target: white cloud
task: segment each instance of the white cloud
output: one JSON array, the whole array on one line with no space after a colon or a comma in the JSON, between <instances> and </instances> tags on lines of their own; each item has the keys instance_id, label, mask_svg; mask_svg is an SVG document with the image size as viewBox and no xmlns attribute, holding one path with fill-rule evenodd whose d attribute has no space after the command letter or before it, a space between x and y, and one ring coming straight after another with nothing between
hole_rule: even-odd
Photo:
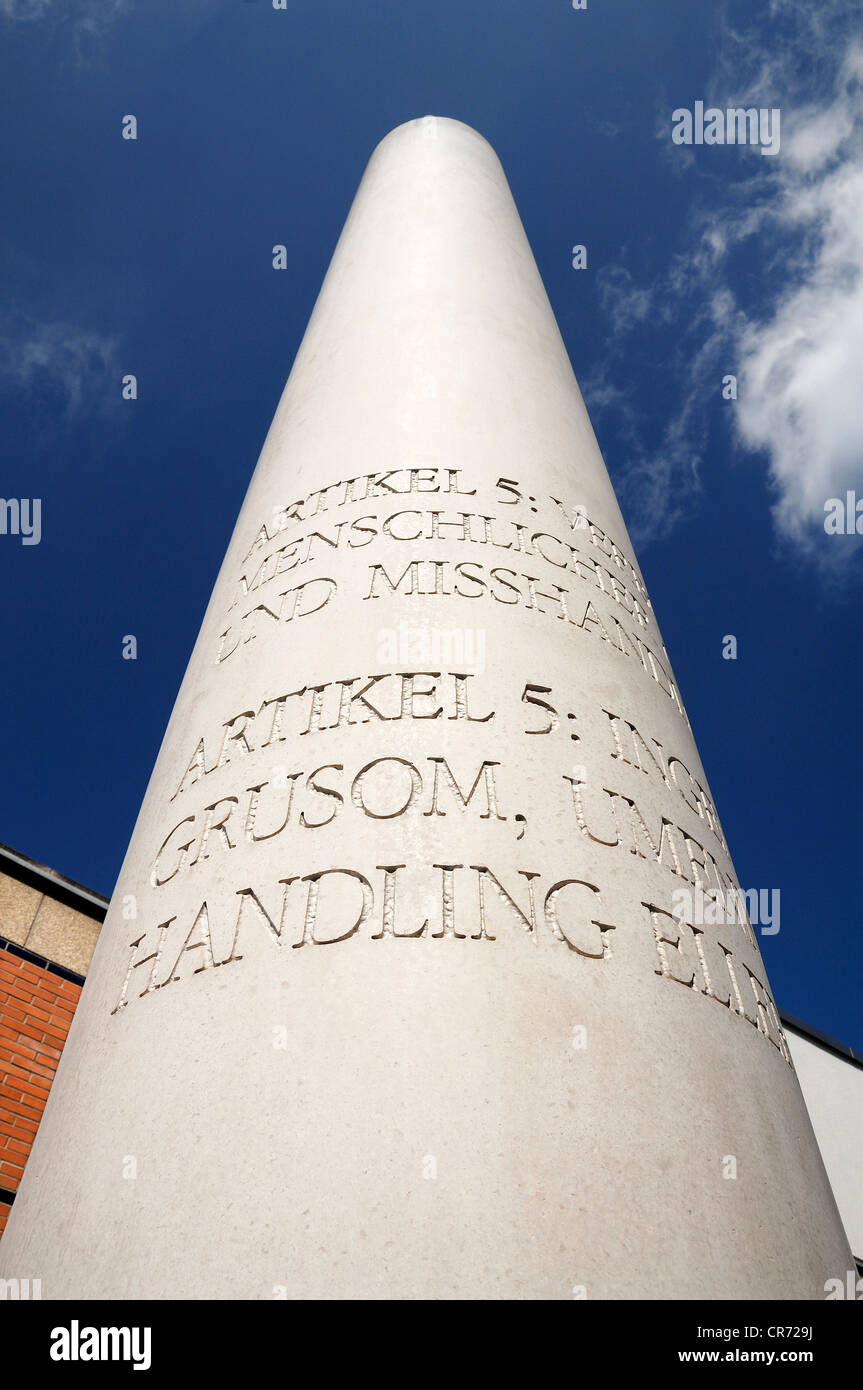
<instances>
[{"instance_id":1,"label":"white cloud","mask_svg":"<svg viewBox=\"0 0 863 1390\"><path fill-rule=\"evenodd\" d=\"M43 17L50 7L53 0L0 0L0 12L5 18L15 21L31 21Z\"/></svg>"},{"instance_id":2,"label":"white cloud","mask_svg":"<svg viewBox=\"0 0 863 1390\"><path fill-rule=\"evenodd\" d=\"M781 530L802 540L811 523L823 523L825 499L854 486L863 494L863 254L863 160L860 167L846 167L820 187L816 198L807 197L806 217L818 227L819 240L808 276L784 293L771 316L762 322L746 322L740 337L742 391L737 414L740 437L748 447L765 449L769 455L771 476L779 492L775 516Z\"/></svg>"},{"instance_id":3,"label":"white cloud","mask_svg":"<svg viewBox=\"0 0 863 1390\"><path fill-rule=\"evenodd\" d=\"M43 423L61 414L70 419L89 410L102 415L120 396L121 373L117 361L117 339L61 322L41 322L20 314L0 319L0 387L38 400L43 410Z\"/></svg>"},{"instance_id":4,"label":"white cloud","mask_svg":"<svg viewBox=\"0 0 863 1390\"><path fill-rule=\"evenodd\" d=\"M0 0L0 15L11 23L25 24L48 19L53 24L66 26L71 29L76 47L90 41L100 41L112 27L116 19L129 10L132 0Z\"/></svg>"},{"instance_id":5,"label":"white cloud","mask_svg":"<svg viewBox=\"0 0 863 1390\"><path fill-rule=\"evenodd\" d=\"M863 14L855 0L771 0L769 50L760 49L751 32L724 31L715 73L704 97L717 106L781 107L781 153L768 162L741 148L744 178L716 184L713 168L693 190L704 199L689 218L689 247L673 258L651 297L662 320L680 326L674 369L683 385L682 404L660 444L630 469L624 485L647 490L661 531L666 516L680 511L678 490L691 496L704 437L704 410L724 372L737 374L739 395L729 414L738 446L766 460L777 537L807 548L828 569L834 569L841 548L825 544L824 501L851 488L863 497ZM621 340L640 319L640 301L617 303L628 286L626 271L609 280L603 300L614 337ZM761 304L746 309L736 291L742 273L752 279L753 255L759 258Z\"/></svg>"},{"instance_id":6,"label":"white cloud","mask_svg":"<svg viewBox=\"0 0 863 1390\"><path fill-rule=\"evenodd\" d=\"M774 231L792 238L794 249L787 278L764 315L741 318L737 336L741 387L736 416L739 437L746 448L765 450L776 497L774 516L780 534L808 546L823 529L825 500L852 488L863 491L863 205L863 38L848 36L836 58L834 81L824 100L793 108L784 130L782 161L774 175L770 210Z\"/></svg>"},{"instance_id":7,"label":"white cloud","mask_svg":"<svg viewBox=\"0 0 863 1390\"><path fill-rule=\"evenodd\" d=\"M638 287L629 271L625 267L612 265L598 271L597 281L602 306L609 318L614 334L623 333L646 318L650 311L654 290Z\"/></svg>"}]
</instances>

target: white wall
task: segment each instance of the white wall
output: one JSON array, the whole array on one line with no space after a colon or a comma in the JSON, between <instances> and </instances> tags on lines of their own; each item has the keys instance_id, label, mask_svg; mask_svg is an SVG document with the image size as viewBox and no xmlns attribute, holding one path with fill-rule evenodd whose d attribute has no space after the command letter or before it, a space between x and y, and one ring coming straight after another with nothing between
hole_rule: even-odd
<instances>
[{"instance_id":1,"label":"white wall","mask_svg":"<svg viewBox=\"0 0 863 1390\"><path fill-rule=\"evenodd\" d=\"M853 1253L858 1260L863 1260L863 1068L833 1052L792 1028L786 1020L784 1025L790 1049L828 1174Z\"/></svg>"}]
</instances>

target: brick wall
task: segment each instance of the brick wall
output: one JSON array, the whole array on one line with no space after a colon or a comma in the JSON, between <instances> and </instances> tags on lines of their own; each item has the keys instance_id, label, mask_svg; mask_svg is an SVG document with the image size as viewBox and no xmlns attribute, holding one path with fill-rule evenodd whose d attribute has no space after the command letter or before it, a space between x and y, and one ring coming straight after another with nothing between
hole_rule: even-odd
<instances>
[{"instance_id":1,"label":"brick wall","mask_svg":"<svg viewBox=\"0 0 863 1390\"><path fill-rule=\"evenodd\" d=\"M81 985L52 971L49 965L41 966L12 954L8 946L0 948L0 1190L16 1192L81 991ZM10 1205L0 1195L0 1235L5 1227Z\"/></svg>"},{"instance_id":2,"label":"brick wall","mask_svg":"<svg viewBox=\"0 0 863 1390\"><path fill-rule=\"evenodd\" d=\"M100 930L106 904L99 896L0 845L0 1234L1 1238L41 1116Z\"/></svg>"}]
</instances>

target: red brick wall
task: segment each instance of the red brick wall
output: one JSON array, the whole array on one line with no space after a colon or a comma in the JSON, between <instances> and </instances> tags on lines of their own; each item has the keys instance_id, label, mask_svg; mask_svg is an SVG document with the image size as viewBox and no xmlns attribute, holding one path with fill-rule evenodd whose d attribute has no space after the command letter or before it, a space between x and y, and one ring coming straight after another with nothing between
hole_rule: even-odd
<instances>
[{"instance_id":1,"label":"red brick wall","mask_svg":"<svg viewBox=\"0 0 863 1390\"><path fill-rule=\"evenodd\" d=\"M21 959L8 950L0 948L0 1188L16 1191L31 1147L82 987L28 960ZM10 1207L0 1200L0 1235L5 1227Z\"/></svg>"}]
</instances>

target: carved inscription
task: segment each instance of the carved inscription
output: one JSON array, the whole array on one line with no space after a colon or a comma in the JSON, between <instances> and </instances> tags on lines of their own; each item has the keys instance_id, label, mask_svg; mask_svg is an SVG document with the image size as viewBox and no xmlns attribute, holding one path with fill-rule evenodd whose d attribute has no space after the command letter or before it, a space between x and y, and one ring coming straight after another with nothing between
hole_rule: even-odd
<instances>
[{"instance_id":1,"label":"carved inscription","mask_svg":"<svg viewBox=\"0 0 863 1390\"><path fill-rule=\"evenodd\" d=\"M382 539L410 544L446 540L465 545L509 551L528 560L539 560L554 570L563 571L609 597L645 629L651 621L649 601L643 593L632 592L611 563L603 563L585 546L581 548L561 537L514 520L500 520L491 515L461 511L402 509L382 517L371 513L355 519L334 522L328 530L314 529L282 542L277 548L268 548L263 557L256 554L240 576L231 609L281 578L284 574L326 558L338 549L362 550Z\"/></svg>"},{"instance_id":2,"label":"carved inscription","mask_svg":"<svg viewBox=\"0 0 863 1390\"><path fill-rule=\"evenodd\" d=\"M337 578L323 575L284 585L284 575L378 543L432 547L443 541L473 549L510 552L521 560L518 569L472 560L458 561L410 556L402 566L375 560L369 566L366 600L397 594L409 597L481 599L558 619L626 656L634 656L644 672L664 690L686 718L663 648L662 654L642 636L653 623L650 600L638 570L622 549L578 507L551 496L544 500L559 527L553 531L537 525L531 516L501 518L486 510L460 511L423 505L389 511L380 508L349 519L331 515L353 504L396 497L442 494L475 497L478 489L463 485L460 469L394 469L334 483L290 504L274 507L272 517L261 524L242 562L214 659L221 665L250 642L326 609L339 595ZM492 504L538 511L537 499L526 494L516 479L498 479ZM527 560L568 579L566 585L522 567ZM323 513L329 513L324 522L307 525ZM616 616L615 608L625 616L628 627Z\"/></svg>"},{"instance_id":3,"label":"carved inscription","mask_svg":"<svg viewBox=\"0 0 863 1390\"><path fill-rule=\"evenodd\" d=\"M279 948L297 949L347 942L362 930L372 940L497 941L498 922L532 936L542 932L573 954L596 960L611 959L613 924L601 920L601 892L596 885L574 877L559 880L540 892L540 874L519 869L522 884L516 888L486 865L434 864L431 869L439 875L439 915L436 922L401 921L398 899L403 864L376 866L377 881L351 868L330 868L282 878L272 892L250 886L235 890L239 902L227 920L218 921L205 900L186 921L173 916L131 941L124 980L113 1014L124 1010L135 997L141 999L182 979L243 960L242 946L255 933ZM354 905L336 915L327 907L327 888L338 878L353 886ZM462 905L469 892L461 880L472 875L472 900Z\"/></svg>"},{"instance_id":4,"label":"carved inscription","mask_svg":"<svg viewBox=\"0 0 863 1390\"><path fill-rule=\"evenodd\" d=\"M774 1003L758 971L756 940L748 917L717 927L688 923L669 909L679 884L733 895L737 885L712 797L675 748L630 717L611 694L588 723L541 679L491 694L479 675L462 671L378 668L318 683L276 686L211 726L188 730L188 749L150 864L149 889L164 906L130 943L114 1013L264 949L283 954L366 939L393 950L395 941L424 942L424 949L486 950L513 932L567 953L578 970L613 972L625 952L649 953L658 989L674 983L746 1022L792 1065ZM487 497L456 468L399 468L342 480L272 510L249 546L231 590L216 657L217 668L250 642L322 612L340 599L346 558L358 556L351 592L375 611L406 600L476 602L529 612L608 647L661 689L687 729L686 716L638 569L626 554L575 502L529 494L517 479L500 478ZM485 822L488 839L505 854L496 866L429 857L423 869L393 860L363 867L314 863L330 827L353 818L377 825L403 821L412 844L431 839L441 821ZM567 849L556 877L513 864L513 842L529 863L532 837L548 830L518 799L532 750L548 747L555 773L544 755L542 813ZM630 904L626 928L610 919L597 878L630 855L642 862L642 880L657 887ZM284 835L284 873L276 880L248 882L256 863L273 862L254 848ZM245 885L212 890L206 866L216 858ZM189 883L196 907L171 910L172 885ZM390 728L413 726L429 735L420 753L415 738L393 741ZM362 757L347 757L344 739L362 742ZM411 905L421 900L428 915L412 917ZM515 727L523 736L514 750L507 735ZM465 559L452 559L450 546L465 550ZM508 551L516 568L497 562Z\"/></svg>"},{"instance_id":5,"label":"carved inscription","mask_svg":"<svg viewBox=\"0 0 863 1390\"><path fill-rule=\"evenodd\" d=\"M444 816L449 812L472 812L482 820L507 821L507 815L501 813L494 772L501 764L487 759L459 780L444 756L429 757L422 769L408 760L391 754L371 760L347 777L343 763L324 764L305 774L301 771L288 773L283 779L286 791L265 781L246 789L241 796L229 795L184 818L173 827L158 850L151 872L151 883L155 888L170 882L186 866L192 866L209 857L217 846L232 851L243 840L253 845L274 838L291 825L310 831L330 825L347 805L374 821L396 819L413 810L423 818Z\"/></svg>"},{"instance_id":6,"label":"carved inscription","mask_svg":"<svg viewBox=\"0 0 863 1390\"><path fill-rule=\"evenodd\" d=\"M416 720L442 720L484 724L494 719L494 711L475 712L471 685L473 674L430 672L380 673L350 677L269 697L255 709L244 710L230 717L218 730L199 738L172 800L207 775L259 749L273 748L294 734L302 736L349 728L372 722L389 723Z\"/></svg>"}]
</instances>

